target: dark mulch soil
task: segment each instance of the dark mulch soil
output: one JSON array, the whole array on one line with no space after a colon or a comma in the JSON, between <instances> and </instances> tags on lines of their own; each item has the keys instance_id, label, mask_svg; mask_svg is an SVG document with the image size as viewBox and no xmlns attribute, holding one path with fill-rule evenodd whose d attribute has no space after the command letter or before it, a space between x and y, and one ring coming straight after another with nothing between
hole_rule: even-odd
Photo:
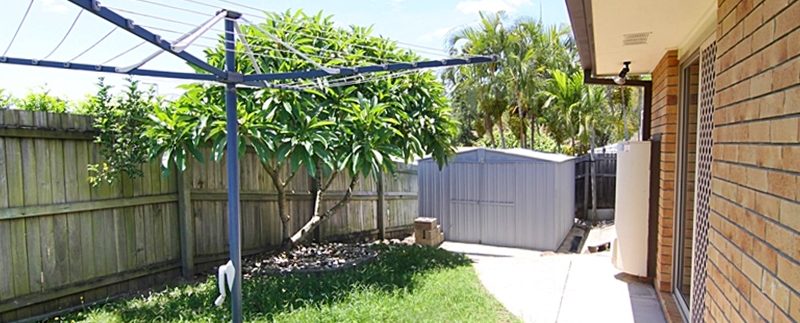
<instances>
[{"instance_id":1,"label":"dark mulch soil","mask_svg":"<svg viewBox=\"0 0 800 323\"><path fill-rule=\"evenodd\" d=\"M377 253L369 244L359 243L350 244L346 243L324 243L322 244L312 244L296 247L291 250L272 254L261 255L245 259L243 265L243 273L245 277L303 272L308 273L326 271L333 271L352 267L375 258Z\"/></svg>"}]
</instances>

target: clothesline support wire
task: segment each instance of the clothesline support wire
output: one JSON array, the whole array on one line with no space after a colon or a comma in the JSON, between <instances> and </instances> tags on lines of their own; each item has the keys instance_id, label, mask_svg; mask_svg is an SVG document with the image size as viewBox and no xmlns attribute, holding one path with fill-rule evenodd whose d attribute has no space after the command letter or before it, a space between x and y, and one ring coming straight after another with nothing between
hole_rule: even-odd
<instances>
[{"instance_id":1,"label":"clothesline support wire","mask_svg":"<svg viewBox=\"0 0 800 323\"><path fill-rule=\"evenodd\" d=\"M222 70L185 51L202 33L189 32L174 44L111 9L102 6L95 0L68 0L82 9L111 23L117 28L128 32L143 40L141 44L127 50L98 65L49 60L41 60L5 56L13 43L13 39L0 59L0 63L131 75L223 83L225 87L226 120L237 120L237 85L292 90L303 90L313 87L309 85L276 84L271 81L304 80L335 76L340 78L325 80L330 86L344 86L403 75L416 70L490 62L497 59L493 56L482 56L403 63L380 64L354 67L325 67L273 35L260 31L296 55L309 62L318 69L277 73L265 73L256 62L251 48L244 35L240 36L246 52L258 73L245 75L236 70L236 44L237 22L242 16L239 12L224 9L216 13L216 17L224 16L224 33L225 63ZM242 321L241 269L240 200L237 122L228 122L226 126L228 197L229 257L235 268L235 276L231 294L232 322L237 323ZM104 65L146 43L156 46L163 52L167 52L202 70L207 73L190 73L145 69L139 64L130 69ZM357 74L388 72L384 74L358 79ZM29 13L31 1L14 36L18 33ZM193 31L213 30L208 22ZM95 46L110 33L78 55L76 59ZM223 2L242 5L232 1ZM257 25L250 24L259 30Z\"/></svg>"}]
</instances>

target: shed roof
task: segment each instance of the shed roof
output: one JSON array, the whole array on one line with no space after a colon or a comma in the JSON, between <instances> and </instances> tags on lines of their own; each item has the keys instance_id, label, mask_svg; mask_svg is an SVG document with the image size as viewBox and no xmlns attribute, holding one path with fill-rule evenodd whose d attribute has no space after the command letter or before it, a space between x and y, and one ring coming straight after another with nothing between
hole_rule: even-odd
<instances>
[{"instance_id":1,"label":"shed roof","mask_svg":"<svg viewBox=\"0 0 800 323\"><path fill-rule=\"evenodd\" d=\"M566 155L560 154L542 152L528 149L518 148L502 149L479 147L459 147L457 150L456 155L460 155L482 150L490 153L507 155L521 157L534 160L556 162L558 163L573 159L575 157ZM431 156L427 156L419 160L421 161L430 160Z\"/></svg>"}]
</instances>

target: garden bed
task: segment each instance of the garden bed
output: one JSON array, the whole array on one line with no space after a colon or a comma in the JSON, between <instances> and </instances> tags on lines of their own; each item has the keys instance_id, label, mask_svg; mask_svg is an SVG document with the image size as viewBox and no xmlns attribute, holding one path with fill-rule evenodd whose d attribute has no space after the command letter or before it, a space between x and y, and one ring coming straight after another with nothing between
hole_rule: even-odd
<instances>
[{"instance_id":1,"label":"garden bed","mask_svg":"<svg viewBox=\"0 0 800 323\"><path fill-rule=\"evenodd\" d=\"M377 256L377 252L367 244L357 243L327 243L323 244L312 244L298 247L291 250L273 254L250 257L243 262L243 274L245 278L263 275L267 275L299 273L316 273L340 270L355 267L361 264L372 260Z\"/></svg>"}]
</instances>

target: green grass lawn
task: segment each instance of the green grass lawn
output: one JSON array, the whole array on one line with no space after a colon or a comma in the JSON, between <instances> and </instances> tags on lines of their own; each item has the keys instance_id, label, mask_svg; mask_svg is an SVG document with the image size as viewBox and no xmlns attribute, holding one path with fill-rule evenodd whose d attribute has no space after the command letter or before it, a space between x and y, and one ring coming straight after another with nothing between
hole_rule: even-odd
<instances>
[{"instance_id":1,"label":"green grass lawn","mask_svg":"<svg viewBox=\"0 0 800 323\"><path fill-rule=\"evenodd\" d=\"M322 274L301 274L252 278L244 281L244 316L247 321L313 322L508 322L517 320L483 289L465 256L434 248L400 245L376 245L381 254L378 259L354 269ZM217 295L216 280L210 276L205 282L175 287L135 298L111 303L71 314L58 320L100 322L159 322L163 321L210 322L230 321L228 299L223 307L214 307L213 302Z\"/></svg>"}]
</instances>

